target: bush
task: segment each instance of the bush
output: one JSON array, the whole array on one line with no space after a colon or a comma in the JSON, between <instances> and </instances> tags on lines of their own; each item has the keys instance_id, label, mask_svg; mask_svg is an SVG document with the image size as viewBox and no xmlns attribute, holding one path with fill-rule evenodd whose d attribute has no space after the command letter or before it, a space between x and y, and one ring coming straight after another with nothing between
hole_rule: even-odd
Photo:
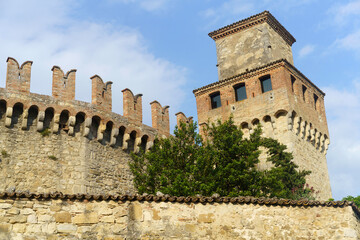
<instances>
[{"instance_id":1,"label":"bush","mask_svg":"<svg viewBox=\"0 0 360 240\"><path fill-rule=\"evenodd\" d=\"M154 194L159 191L163 193L178 196L193 196L199 194L205 196L210 196L216 193L222 196L238 196L273 197L297 199L310 195L310 193L294 192L295 187L306 185L305 176L311 172L297 170L298 166L292 162L292 154L286 151L286 146L273 139L261 137L261 126L257 127L248 139L243 137L243 134L231 118L223 123L210 124L205 130L206 137L205 141L196 131L196 124L187 124L181 123L179 128L175 127L174 136L164 139L157 139L153 147L146 153L132 154L132 160L129 167L134 175L134 181L139 193L145 193ZM256 167L259 163L260 146L266 147L268 156L267 161L272 162L274 166L270 169L261 171Z\"/></svg>"}]
</instances>

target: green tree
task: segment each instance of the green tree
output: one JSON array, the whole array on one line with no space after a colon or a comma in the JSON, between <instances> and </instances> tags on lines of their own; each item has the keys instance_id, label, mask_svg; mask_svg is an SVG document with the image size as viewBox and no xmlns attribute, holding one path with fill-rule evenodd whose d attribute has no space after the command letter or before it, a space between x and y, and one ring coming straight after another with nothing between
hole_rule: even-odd
<instances>
[{"instance_id":1,"label":"green tree","mask_svg":"<svg viewBox=\"0 0 360 240\"><path fill-rule=\"evenodd\" d=\"M345 200L354 202L356 206L358 206L360 209L360 195L356 197L350 196L344 197L342 200L344 201Z\"/></svg>"},{"instance_id":2,"label":"green tree","mask_svg":"<svg viewBox=\"0 0 360 240\"><path fill-rule=\"evenodd\" d=\"M231 119L227 121L210 124L205 130L206 140L202 139L196 131L196 124L187 124L181 123L179 128L175 127L174 136L164 139L158 139L147 153L133 154L130 168L134 176L134 181L139 193L145 193L154 194L158 191L167 194L178 196L192 196L198 194L206 196L210 196L215 193L221 196L259 196L290 198L295 199L299 198L299 192L293 189L302 189L305 184L305 176L311 172L297 170L298 166L292 162L292 154L285 151L287 147L273 139L261 137L261 126L256 128L249 138L244 138L242 132ZM262 171L257 168L261 152L260 147L266 148L268 156L267 160L273 164L272 168ZM302 191L302 197L308 197L310 193L304 195Z\"/></svg>"}]
</instances>

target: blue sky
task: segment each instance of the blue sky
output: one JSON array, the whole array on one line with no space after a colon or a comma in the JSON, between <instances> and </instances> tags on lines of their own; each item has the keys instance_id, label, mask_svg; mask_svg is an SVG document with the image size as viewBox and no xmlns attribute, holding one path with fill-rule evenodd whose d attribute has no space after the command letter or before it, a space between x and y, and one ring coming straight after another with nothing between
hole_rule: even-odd
<instances>
[{"instance_id":1,"label":"blue sky","mask_svg":"<svg viewBox=\"0 0 360 240\"><path fill-rule=\"evenodd\" d=\"M122 114L122 89L129 88L136 94L143 93L144 124L151 125L150 108L149 102L157 99L163 106L170 105L171 125L175 125L175 113L182 111L188 116L196 116L196 106L192 90L218 80L217 76L215 43L206 35L211 31L268 9L297 40L293 47L294 65L326 93L325 101L331 142L327 156L331 183L334 198L339 199L348 195L360 195L360 24L360 0L344 1L326 0L256 0L252 1L238 0L114 0L92 1L59 0L43 1L14 0L10 1L0 0L0 58L3 62L0 66L0 87L5 87L6 60L10 55L22 63L27 60L34 61L32 73L31 92L51 95L51 66L58 65L65 71L75 68L77 72L76 99L91 102L91 84L90 77L97 73L105 81L113 81L113 111Z\"/></svg>"}]
</instances>

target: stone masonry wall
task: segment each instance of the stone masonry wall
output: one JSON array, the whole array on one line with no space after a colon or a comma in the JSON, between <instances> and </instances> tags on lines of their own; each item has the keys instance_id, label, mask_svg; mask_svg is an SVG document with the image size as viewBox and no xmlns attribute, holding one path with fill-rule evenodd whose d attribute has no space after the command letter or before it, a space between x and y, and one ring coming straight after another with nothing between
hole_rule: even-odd
<instances>
[{"instance_id":1,"label":"stone masonry wall","mask_svg":"<svg viewBox=\"0 0 360 240\"><path fill-rule=\"evenodd\" d=\"M151 145L157 133L155 129L140 123L134 123L124 117L114 113L102 110L91 104L78 101L62 101L49 96L40 95L31 93L26 95L14 92L9 92L5 89L0 89L0 191L26 191L101 194L105 193L118 194L134 193L132 178L128 165L129 153L148 149Z\"/></svg>"},{"instance_id":2,"label":"stone masonry wall","mask_svg":"<svg viewBox=\"0 0 360 240\"><path fill-rule=\"evenodd\" d=\"M79 134L75 136L69 136L64 132L47 136L35 131L22 131L18 129L5 128L3 124L0 124L0 143L2 155L0 165L0 191L21 191L44 192L82 193L97 194L108 193L117 194L134 193L135 191L132 180L132 175L127 164L131 157L120 148L116 148L100 143L95 139L93 141L83 137Z\"/></svg>"},{"instance_id":3,"label":"stone masonry wall","mask_svg":"<svg viewBox=\"0 0 360 240\"><path fill-rule=\"evenodd\" d=\"M228 202L198 203L191 202L185 203L179 198L164 198L175 202L138 201L117 200L77 200L73 198L57 199L38 199L30 198L0 199L0 239L18 240L23 239L152 239L262 239L319 239L328 240L332 239L355 240L360 238L360 220L356 215L359 211L344 203L320 204L312 207L310 203L292 202L285 206L274 205L269 201L258 199L230 199L233 203ZM243 200L248 203L236 203Z\"/></svg>"},{"instance_id":4,"label":"stone masonry wall","mask_svg":"<svg viewBox=\"0 0 360 240\"><path fill-rule=\"evenodd\" d=\"M228 36L227 37L216 40L217 60L219 75L219 80L226 79L255 68L260 67L280 59L285 59L292 63L293 63L293 59L291 47L276 31L265 22L253 27Z\"/></svg>"}]
</instances>

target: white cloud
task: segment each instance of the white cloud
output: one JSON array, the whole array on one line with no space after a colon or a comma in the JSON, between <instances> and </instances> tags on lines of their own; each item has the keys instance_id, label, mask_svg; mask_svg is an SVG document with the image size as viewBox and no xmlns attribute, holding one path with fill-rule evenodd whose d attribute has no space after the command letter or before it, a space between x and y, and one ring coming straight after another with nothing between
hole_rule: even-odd
<instances>
[{"instance_id":1,"label":"white cloud","mask_svg":"<svg viewBox=\"0 0 360 240\"><path fill-rule=\"evenodd\" d=\"M248 13L253 11L254 9L254 4L251 2L244 0L230 0L223 2L219 7L215 8L211 8L205 9L206 10L200 12L200 15L204 17L205 19L209 20L209 25L213 25L217 23L221 20L225 22L230 20L227 18L232 18L230 17L234 16L238 17L239 15L248 14Z\"/></svg>"},{"instance_id":2,"label":"white cloud","mask_svg":"<svg viewBox=\"0 0 360 240\"><path fill-rule=\"evenodd\" d=\"M231 24L232 22L240 20L246 17L249 17L249 13L257 14L267 9L274 9L284 11L288 11L291 9L296 8L303 5L311 3L318 0L262 0L255 1L239 0L228 0L226 1L218 1L222 3L216 7L208 8L200 12L200 15L209 21L209 26L215 25L219 23L224 24Z\"/></svg>"},{"instance_id":3,"label":"white cloud","mask_svg":"<svg viewBox=\"0 0 360 240\"><path fill-rule=\"evenodd\" d=\"M307 44L309 45L306 45L302 48L300 49L299 53L299 57L304 57L310 54L315 50L315 46L313 45Z\"/></svg>"},{"instance_id":4,"label":"white cloud","mask_svg":"<svg viewBox=\"0 0 360 240\"><path fill-rule=\"evenodd\" d=\"M166 8L169 4L172 1L168 0L108 0L111 2L115 2L127 4L136 4L143 9L150 12L162 10L166 9Z\"/></svg>"},{"instance_id":5,"label":"white cloud","mask_svg":"<svg viewBox=\"0 0 360 240\"><path fill-rule=\"evenodd\" d=\"M357 31L352 33L351 33L344 37L336 40L334 44L335 46L349 50L354 50L359 51L360 49L360 30Z\"/></svg>"},{"instance_id":6,"label":"white cloud","mask_svg":"<svg viewBox=\"0 0 360 240\"><path fill-rule=\"evenodd\" d=\"M335 24L339 25L343 25L347 23L348 21L352 21L355 17L359 16L360 12L360 1L356 0L356 1L347 2L349 3L343 5L337 4L330 8L329 13Z\"/></svg>"},{"instance_id":7,"label":"white cloud","mask_svg":"<svg viewBox=\"0 0 360 240\"><path fill-rule=\"evenodd\" d=\"M143 102L144 120L146 124L151 125L149 103L154 100L158 100L163 105L170 105L171 114L180 111L179 107L185 97L185 93L182 88L186 80L186 69L176 65L164 59L158 58L152 54L146 46L146 42L138 31L122 26L84 21L78 21L71 17L71 13L75 10L72 1L38 1L36 5L30 1L8 1L0 6L0 57L4 60L0 66L0 85L5 86L4 78L6 69L6 58L10 56L15 58L21 63L26 60L34 61L32 69L31 92L51 95L51 69L54 64L60 66L65 72L73 68L77 68L76 91L76 99L91 102L91 82L90 77L97 73L105 81L113 81L113 112L122 113L122 89L129 88L136 94L143 93ZM175 124L174 117L172 116L171 126Z\"/></svg>"},{"instance_id":8,"label":"white cloud","mask_svg":"<svg viewBox=\"0 0 360 240\"><path fill-rule=\"evenodd\" d=\"M325 87L324 90L327 94L325 103L327 112L331 143L327 156L331 183L334 197L339 199L348 195L352 195L355 196L360 195L360 187L359 189L360 176L358 173L360 170L360 89L360 79L353 82L352 90L343 90L336 87Z\"/></svg>"}]
</instances>

